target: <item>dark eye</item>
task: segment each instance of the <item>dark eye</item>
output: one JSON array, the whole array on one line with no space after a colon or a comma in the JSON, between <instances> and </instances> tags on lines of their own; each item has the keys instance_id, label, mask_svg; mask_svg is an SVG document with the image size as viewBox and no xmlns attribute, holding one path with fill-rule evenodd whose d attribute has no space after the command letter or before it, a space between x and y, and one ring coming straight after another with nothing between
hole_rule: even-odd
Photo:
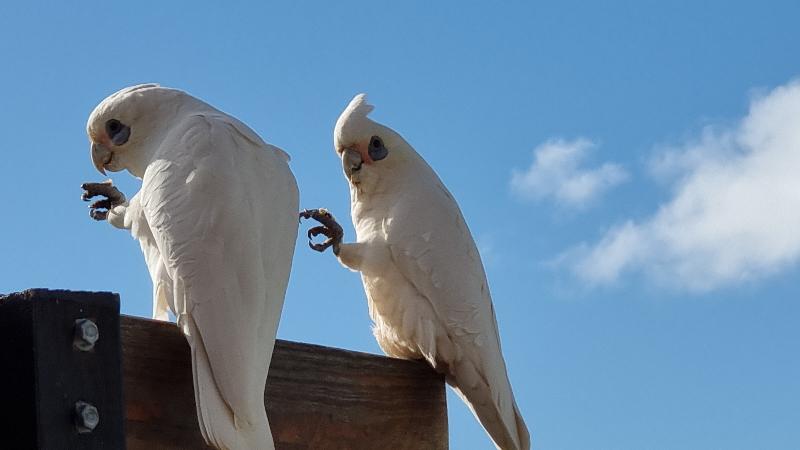
<instances>
[{"instance_id":1,"label":"dark eye","mask_svg":"<svg viewBox=\"0 0 800 450\"><path fill-rule=\"evenodd\" d=\"M111 119L106 122L105 126L106 132L109 138L113 144L118 146L126 143L130 135L130 127L122 123L116 119Z\"/></svg>"},{"instance_id":2,"label":"dark eye","mask_svg":"<svg viewBox=\"0 0 800 450\"><path fill-rule=\"evenodd\" d=\"M121 123L117 120L116 119L112 119L107 122L107 127L110 135L111 134L115 134L119 131L121 127Z\"/></svg>"},{"instance_id":3,"label":"dark eye","mask_svg":"<svg viewBox=\"0 0 800 450\"><path fill-rule=\"evenodd\" d=\"M370 157L373 161L378 161L384 159L388 155L388 151L384 145L380 137L374 135L370 140L368 152Z\"/></svg>"}]
</instances>

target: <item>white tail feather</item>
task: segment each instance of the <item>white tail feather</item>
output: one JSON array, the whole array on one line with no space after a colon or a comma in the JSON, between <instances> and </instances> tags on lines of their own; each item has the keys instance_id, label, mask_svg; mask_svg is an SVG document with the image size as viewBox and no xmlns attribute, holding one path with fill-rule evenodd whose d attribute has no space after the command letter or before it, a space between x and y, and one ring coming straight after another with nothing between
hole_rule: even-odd
<instances>
[{"instance_id":1,"label":"white tail feather","mask_svg":"<svg viewBox=\"0 0 800 450\"><path fill-rule=\"evenodd\" d=\"M510 384L506 381L505 386L490 386L482 376L475 382L476 369L469 360L461 360L456 367L451 367L450 373L447 377L448 382L467 405L490 436L498 449L503 450L530 450L530 436L526 425L515 403ZM493 398L493 392L497 398Z\"/></svg>"},{"instance_id":2,"label":"white tail feather","mask_svg":"<svg viewBox=\"0 0 800 450\"><path fill-rule=\"evenodd\" d=\"M189 317L185 333L191 347L194 384L194 389L198 421L201 433L208 444L222 450L274 450L274 445L267 417L265 411L259 419L263 419L260 424L244 427L236 421L233 413L222 397L214 379L210 364L206 352L193 321Z\"/></svg>"}]
</instances>

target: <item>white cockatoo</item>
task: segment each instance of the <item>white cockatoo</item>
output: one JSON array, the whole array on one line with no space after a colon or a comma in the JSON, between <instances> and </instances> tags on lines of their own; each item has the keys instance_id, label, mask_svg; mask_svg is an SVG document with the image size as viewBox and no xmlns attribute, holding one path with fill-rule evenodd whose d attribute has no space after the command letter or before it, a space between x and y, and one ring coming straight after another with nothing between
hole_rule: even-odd
<instances>
[{"instance_id":1,"label":"white cockatoo","mask_svg":"<svg viewBox=\"0 0 800 450\"><path fill-rule=\"evenodd\" d=\"M153 282L153 317L165 320L170 309L190 344L197 414L202 435L209 444L221 449L274 449L264 403L265 385L290 272L297 231L298 190L285 152L265 142L244 123L181 91L149 84L126 88L104 99L90 115L87 128L91 143L91 161L100 172L127 170L142 181L141 189L129 201L109 182L83 184L84 200L99 195L107 197L90 205L92 217L130 231L140 244Z\"/></svg>"},{"instance_id":2,"label":"white cockatoo","mask_svg":"<svg viewBox=\"0 0 800 450\"><path fill-rule=\"evenodd\" d=\"M334 144L350 186L352 219L357 235L356 243L341 243L342 229L325 209L303 211L300 217L315 219L324 225L309 229L309 239L321 234L329 238L323 243L309 243L318 252L330 247L344 266L361 273L378 344L390 356L408 359L425 359L442 374L472 410L498 448L505 450L530 449L529 433L514 399L501 349L497 325L484 269L476 246L456 201L429 165L399 134L367 117L373 108L362 93L353 99L338 119L334 133Z\"/></svg>"}]
</instances>

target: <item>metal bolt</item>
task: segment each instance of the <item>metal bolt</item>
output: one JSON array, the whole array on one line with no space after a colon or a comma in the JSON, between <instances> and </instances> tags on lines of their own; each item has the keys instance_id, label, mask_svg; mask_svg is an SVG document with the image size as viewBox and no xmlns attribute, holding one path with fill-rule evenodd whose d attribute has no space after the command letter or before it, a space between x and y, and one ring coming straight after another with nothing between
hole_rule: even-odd
<instances>
[{"instance_id":1,"label":"metal bolt","mask_svg":"<svg viewBox=\"0 0 800 450\"><path fill-rule=\"evenodd\" d=\"M98 426L100 418L99 413L96 407L88 402L78 401L75 404L75 425L78 433L90 433Z\"/></svg>"},{"instance_id":2,"label":"metal bolt","mask_svg":"<svg viewBox=\"0 0 800 450\"><path fill-rule=\"evenodd\" d=\"M74 346L80 350L84 351L88 351L92 349L99 338L99 330L97 326L93 321L84 318L75 320L75 331Z\"/></svg>"}]
</instances>

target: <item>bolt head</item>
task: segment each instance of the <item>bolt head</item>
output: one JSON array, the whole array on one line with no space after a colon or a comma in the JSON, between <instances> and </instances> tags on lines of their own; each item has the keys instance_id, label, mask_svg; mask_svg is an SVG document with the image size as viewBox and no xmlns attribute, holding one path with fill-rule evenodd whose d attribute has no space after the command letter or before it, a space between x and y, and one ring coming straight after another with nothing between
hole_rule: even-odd
<instances>
[{"instance_id":1,"label":"bolt head","mask_svg":"<svg viewBox=\"0 0 800 450\"><path fill-rule=\"evenodd\" d=\"M94 430L98 426L100 418L99 413L96 407L88 402L78 401L75 405L75 424L79 433L88 433Z\"/></svg>"},{"instance_id":2,"label":"bolt head","mask_svg":"<svg viewBox=\"0 0 800 450\"><path fill-rule=\"evenodd\" d=\"M79 319L75 321L75 346L81 350L86 351L91 350L99 338L99 329L95 323L88 319Z\"/></svg>"}]
</instances>

